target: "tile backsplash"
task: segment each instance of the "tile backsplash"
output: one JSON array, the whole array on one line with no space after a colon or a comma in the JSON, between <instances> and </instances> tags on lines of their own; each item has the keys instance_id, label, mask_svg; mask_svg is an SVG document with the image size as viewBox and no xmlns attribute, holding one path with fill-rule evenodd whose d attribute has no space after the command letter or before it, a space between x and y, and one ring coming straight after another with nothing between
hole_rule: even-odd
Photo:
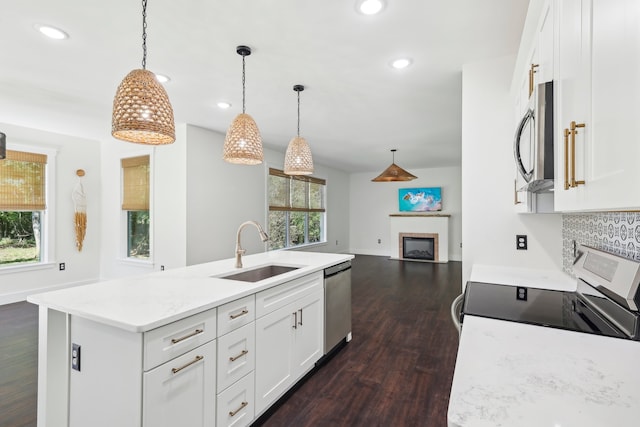
<instances>
[{"instance_id":1,"label":"tile backsplash","mask_svg":"<svg viewBox=\"0 0 640 427\"><path fill-rule=\"evenodd\" d=\"M562 214L563 270L572 275L571 267L573 260L573 241L631 259L640 260L640 212L600 212L592 213Z\"/></svg>"}]
</instances>

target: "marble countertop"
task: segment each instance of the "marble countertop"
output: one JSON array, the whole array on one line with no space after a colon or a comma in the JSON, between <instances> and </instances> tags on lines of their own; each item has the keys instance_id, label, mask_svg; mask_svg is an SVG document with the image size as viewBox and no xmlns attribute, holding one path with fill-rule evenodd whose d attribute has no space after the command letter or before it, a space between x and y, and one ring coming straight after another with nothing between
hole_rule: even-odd
<instances>
[{"instance_id":1,"label":"marble countertop","mask_svg":"<svg viewBox=\"0 0 640 427\"><path fill-rule=\"evenodd\" d=\"M637 368L640 357L640 342L471 316L466 316L462 329L448 411L448 427L562 427L569 426L592 427L637 425L640 411L640 372Z\"/></svg>"},{"instance_id":2,"label":"marble countertop","mask_svg":"<svg viewBox=\"0 0 640 427\"><path fill-rule=\"evenodd\" d=\"M28 296L27 300L35 304L134 332L144 332L214 307L326 268L353 258L351 254L336 254L294 251L273 251L258 254L243 256L243 269L235 269L235 259L228 259L127 278L106 281ZM254 283L237 281L215 277L227 273L239 272L274 263L298 267L296 270Z\"/></svg>"},{"instance_id":3,"label":"marble countertop","mask_svg":"<svg viewBox=\"0 0 640 427\"><path fill-rule=\"evenodd\" d=\"M545 270L515 267L492 265L474 264L470 276L470 281L529 287L565 291L575 291L577 284L576 279L567 274L562 271L556 270Z\"/></svg>"}]
</instances>

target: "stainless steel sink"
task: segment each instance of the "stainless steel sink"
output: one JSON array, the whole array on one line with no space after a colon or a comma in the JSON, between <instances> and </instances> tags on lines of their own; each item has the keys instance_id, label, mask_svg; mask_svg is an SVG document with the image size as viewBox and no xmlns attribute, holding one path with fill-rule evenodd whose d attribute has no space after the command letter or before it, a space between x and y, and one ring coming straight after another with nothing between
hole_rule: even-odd
<instances>
[{"instance_id":1,"label":"stainless steel sink","mask_svg":"<svg viewBox=\"0 0 640 427\"><path fill-rule=\"evenodd\" d=\"M248 282L256 282L295 270L301 267L297 267L278 265L267 265L261 267L236 273L227 274L227 275L216 276L216 277L233 280Z\"/></svg>"}]
</instances>

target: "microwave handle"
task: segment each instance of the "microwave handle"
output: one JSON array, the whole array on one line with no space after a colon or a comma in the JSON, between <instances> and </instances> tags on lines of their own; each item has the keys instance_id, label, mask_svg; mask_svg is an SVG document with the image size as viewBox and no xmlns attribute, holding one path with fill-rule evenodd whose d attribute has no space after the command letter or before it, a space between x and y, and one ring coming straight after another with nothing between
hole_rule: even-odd
<instances>
[{"instance_id":1,"label":"microwave handle","mask_svg":"<svg viewBox=\"0 0 640 427\"><path fill-rule=\"evenodd\" d=\"M532 179L533 171L526 171L524 166L522 162L520 150L520 142L523 130L527 122L534 119L534 113L532 109L528 109L526 113L518 125L514 139L514 145L513 147L515 163L518 170L525 180L528 182Z\"/></svg>"}]
</instances>

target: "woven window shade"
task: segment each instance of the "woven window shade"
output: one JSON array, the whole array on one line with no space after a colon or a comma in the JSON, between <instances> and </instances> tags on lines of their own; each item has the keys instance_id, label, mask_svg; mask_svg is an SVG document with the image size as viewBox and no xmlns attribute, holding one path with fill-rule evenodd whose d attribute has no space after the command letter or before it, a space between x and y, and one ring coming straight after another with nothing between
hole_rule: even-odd
<instances>
[{"instance_id":1,"label":"woven window shade","mask_svg":"<svg viewBox=\"0 0 640 427\"><path fill-rule=\"evenodd\" d=\"M7 150L6 159L0 162L0 210L11 211L36 211L46 209L46 171L47 155L17 151Z\"/></svg>"},{"instance_id":2,"label":"woven window shade","mask_svg":"<svg viewBox=\"0 0 640 427\"><path fill-rule=\"evenodd\" d=\"M283 194L277 191L272 194L270 187L269 200L269 211L276 211L305 212L325 212L322 187L326 185L326 180L308 176L292 176L279 169L269 168L269 173L270 177L275 177L284 178L286 181L287 190L284 194L287 200L283 200ZM296 200L295 190L300 184L307 185L307 197L303 200ZM270 184L276 183L280 185L280 181L271 179Z\"/></svg>"},{"instance_id":3,"label":"woven window shade","mask_svg":"<svg viewBox=\"0 0 640 427\"><path fill-rule=\"evenodd\" d=\"M123 175L123 193L122 210L134 211L145 210L149 210L149 203L150 181L149 174L150 168L149 155L123 159L121 161Z\"/></svg>"}]
</instances>

